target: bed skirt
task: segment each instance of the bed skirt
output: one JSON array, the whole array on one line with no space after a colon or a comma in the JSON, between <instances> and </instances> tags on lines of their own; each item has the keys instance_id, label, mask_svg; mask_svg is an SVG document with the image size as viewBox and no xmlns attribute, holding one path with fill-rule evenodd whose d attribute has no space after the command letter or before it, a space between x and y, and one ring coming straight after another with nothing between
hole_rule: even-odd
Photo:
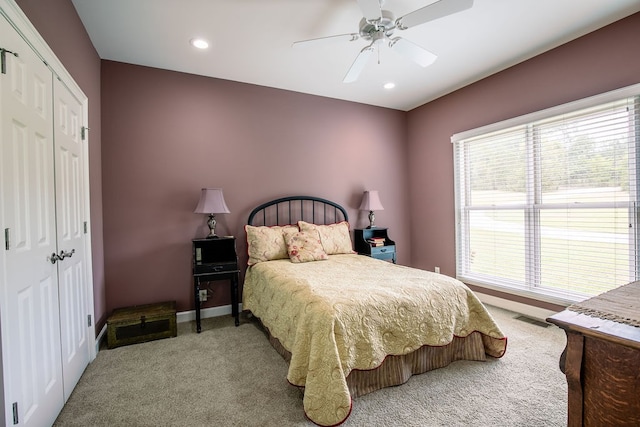
<instances>
[{"instance_id":1,"label":"bed skirt","mask_svg":"<svg viewBox=\"0 0 640 427\"><path fill-rule=\"evenodd\" d=\"M383 388L405 384L413 374L419 374L444 367L457 360L486 361L485 348L481 332L474 332L466 337L455 337L450 344L443 346L425 346L405 355L389 355L379 367L369 370L354 370L346 377L348 388L353 399ZM283 347L279 340L271 335L268 330L261 325L274 349L289 363L292 354Z\"/></svg>"}]
</instances>

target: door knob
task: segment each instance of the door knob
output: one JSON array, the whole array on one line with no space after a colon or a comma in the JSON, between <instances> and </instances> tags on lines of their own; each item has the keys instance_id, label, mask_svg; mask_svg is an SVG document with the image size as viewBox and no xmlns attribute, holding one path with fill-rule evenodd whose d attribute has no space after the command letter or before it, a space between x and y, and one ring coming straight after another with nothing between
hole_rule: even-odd
<instances>
[{"instance_id":1,"label":"door knob","mask_svg":"<svg viewBox=\"0 0 640 427\"><path fill-rule=\"evenodd\" d=\"M62 260L65 258L73 257L71 256L75 253L75 249L73 249L69 252L65 252L64 250L61 250L59 255L58 256L59 259Z\"/></svg>"},{"instance_id":2,"label":"door knob","mask_svg":"<svg viewBox=\"0 0 640 427\"><path fill-rule=\"evenodd\" d=\"M73 249L69 252L66 252L63 250L60 251L60 254L56 254L54 251L48 258L49 261L53 264L54 264L58 261L62 261L66 258L70 257L75 253L75 249Z\"/></svg>"}]
</instances>

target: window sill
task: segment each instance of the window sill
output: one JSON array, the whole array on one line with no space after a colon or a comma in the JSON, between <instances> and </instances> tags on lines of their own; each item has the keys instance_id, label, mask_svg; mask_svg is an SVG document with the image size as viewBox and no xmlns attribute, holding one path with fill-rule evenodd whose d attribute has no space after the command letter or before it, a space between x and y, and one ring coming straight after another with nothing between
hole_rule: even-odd
<instances>
[{"instance_id":1,"label":"window sill","mask_svg":"<svg viewBox=\"0 0 640 427\"><path fill-rule=\"evenodd\" d=\"M568 299L548 294L528 291L522 289L503 286L499 286L488 283L461 277L457 278L472 287L476 288L477 292L482 292L487 289L487 294L500 298L537 307L541 307L545 308L550 307L563 309L576 302Z\"/></svg>"}]
</instances>

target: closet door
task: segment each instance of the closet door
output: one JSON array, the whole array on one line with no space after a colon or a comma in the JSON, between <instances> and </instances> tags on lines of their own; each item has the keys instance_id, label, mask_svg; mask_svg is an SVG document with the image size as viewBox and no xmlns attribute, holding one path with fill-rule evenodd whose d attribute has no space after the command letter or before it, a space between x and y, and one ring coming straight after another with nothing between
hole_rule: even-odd
<instances>
[{"instance_id":1,"label":"closet door","mask_svg":"<svg viewBox=\"0 0 640 427\"><path fill-rule=\"evenodd\" d=\"M89 362L90 354L89 344L88 305L85 253L84 211L83 200L83 154L81 133L82 119L82 105L59 80L54 80L54 131L57 240L58 254L70 254L58 262L62 357L65 401L67 400Z\"/></svg>"},{"instance_id":2,"label":"closet door","mask_svg":"<svg viewBox=\"0 0 640 427\"><path fill-rule=\"evenodd\" d=\"M18 53L19 57L6 53L6 74L0 74L0 118L2 175L1 182L3 227L8 238L4 250L4 272L1 302L4 376L6 422L13 425L14 402L19 425L38 426L51 425L64 404L61 356L57 265L51 262L51 256L56 250L55 198L54 179L52 73L4 19L0 17L0 47Z\"/></svg>"}]
</instances>

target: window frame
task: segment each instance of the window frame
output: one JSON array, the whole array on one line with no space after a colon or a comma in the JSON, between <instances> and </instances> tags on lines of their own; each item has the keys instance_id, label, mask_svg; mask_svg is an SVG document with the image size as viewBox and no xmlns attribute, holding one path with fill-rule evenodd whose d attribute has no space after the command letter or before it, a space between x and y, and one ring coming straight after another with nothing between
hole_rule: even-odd
<instances>
[{"instance_id":1,"label":"window frame","mask_svg":"<svg viewBox=\"0 0 640 427\"><path fill-rule=\"evenodd\" d=\"M541 270L535 264L540 262L540 210L536 203L540 200L529 200L540 196L539 189L531 188L531 183L538 184L538 180L530 179L535 174L540 172L539 160L534 153L528 152L534 163L533 168L526 167L527 199L521 204L497 207L493 205L493 209L517 209L522 211L525 216L531 216L530 220L524 218L525 234L525 286L517 285L509 286L506 279L503 284L496 284L491 275L483 276L477 273L468 278L463 272L470 271L468 249L470 236L464 233L470 229L469 219L471 215L463 215L463 211L487 209L487 206L460 206L461 200L468 200L470 190L463 185L468 177L460 174L469 174L469 170L460 170L460 161L456 156L465 156L466 150L457 150L457 143L490 134L503 132L522 127L527 139L536 137L533 125L562 115L570 115L578 111L598 106L625 98L640 96L640 83L631 86L582 99L455 134L451 138L454 159L455 221L456 276L462 281L478 286L548 302L566 305L577 301L576 296L572 299L565 295L551 291L540 292L530 289L529 278ZM640 232L638 206L632 204L629 215L635 226L635 241L640 242ZM630 170L630 180L640 178L640 151L636 143L635 160L635 170ZM640 263L640 250L635 250L636 272ZM640 185L635 185L635 200L640 200ZM465 192L465 199L459 196L458 192ZM531 251L537 252L537 256L528 256ZM527 150L533 150L533 145L527 145ZM529 238L537 233L537 238ZM635 135L640 135L638 128ZM463 227L462 221L467 221ZM640 127L637 121L635 126ZM466 262L467 268L463 269Z\"/></svg>"}]
</instances>

